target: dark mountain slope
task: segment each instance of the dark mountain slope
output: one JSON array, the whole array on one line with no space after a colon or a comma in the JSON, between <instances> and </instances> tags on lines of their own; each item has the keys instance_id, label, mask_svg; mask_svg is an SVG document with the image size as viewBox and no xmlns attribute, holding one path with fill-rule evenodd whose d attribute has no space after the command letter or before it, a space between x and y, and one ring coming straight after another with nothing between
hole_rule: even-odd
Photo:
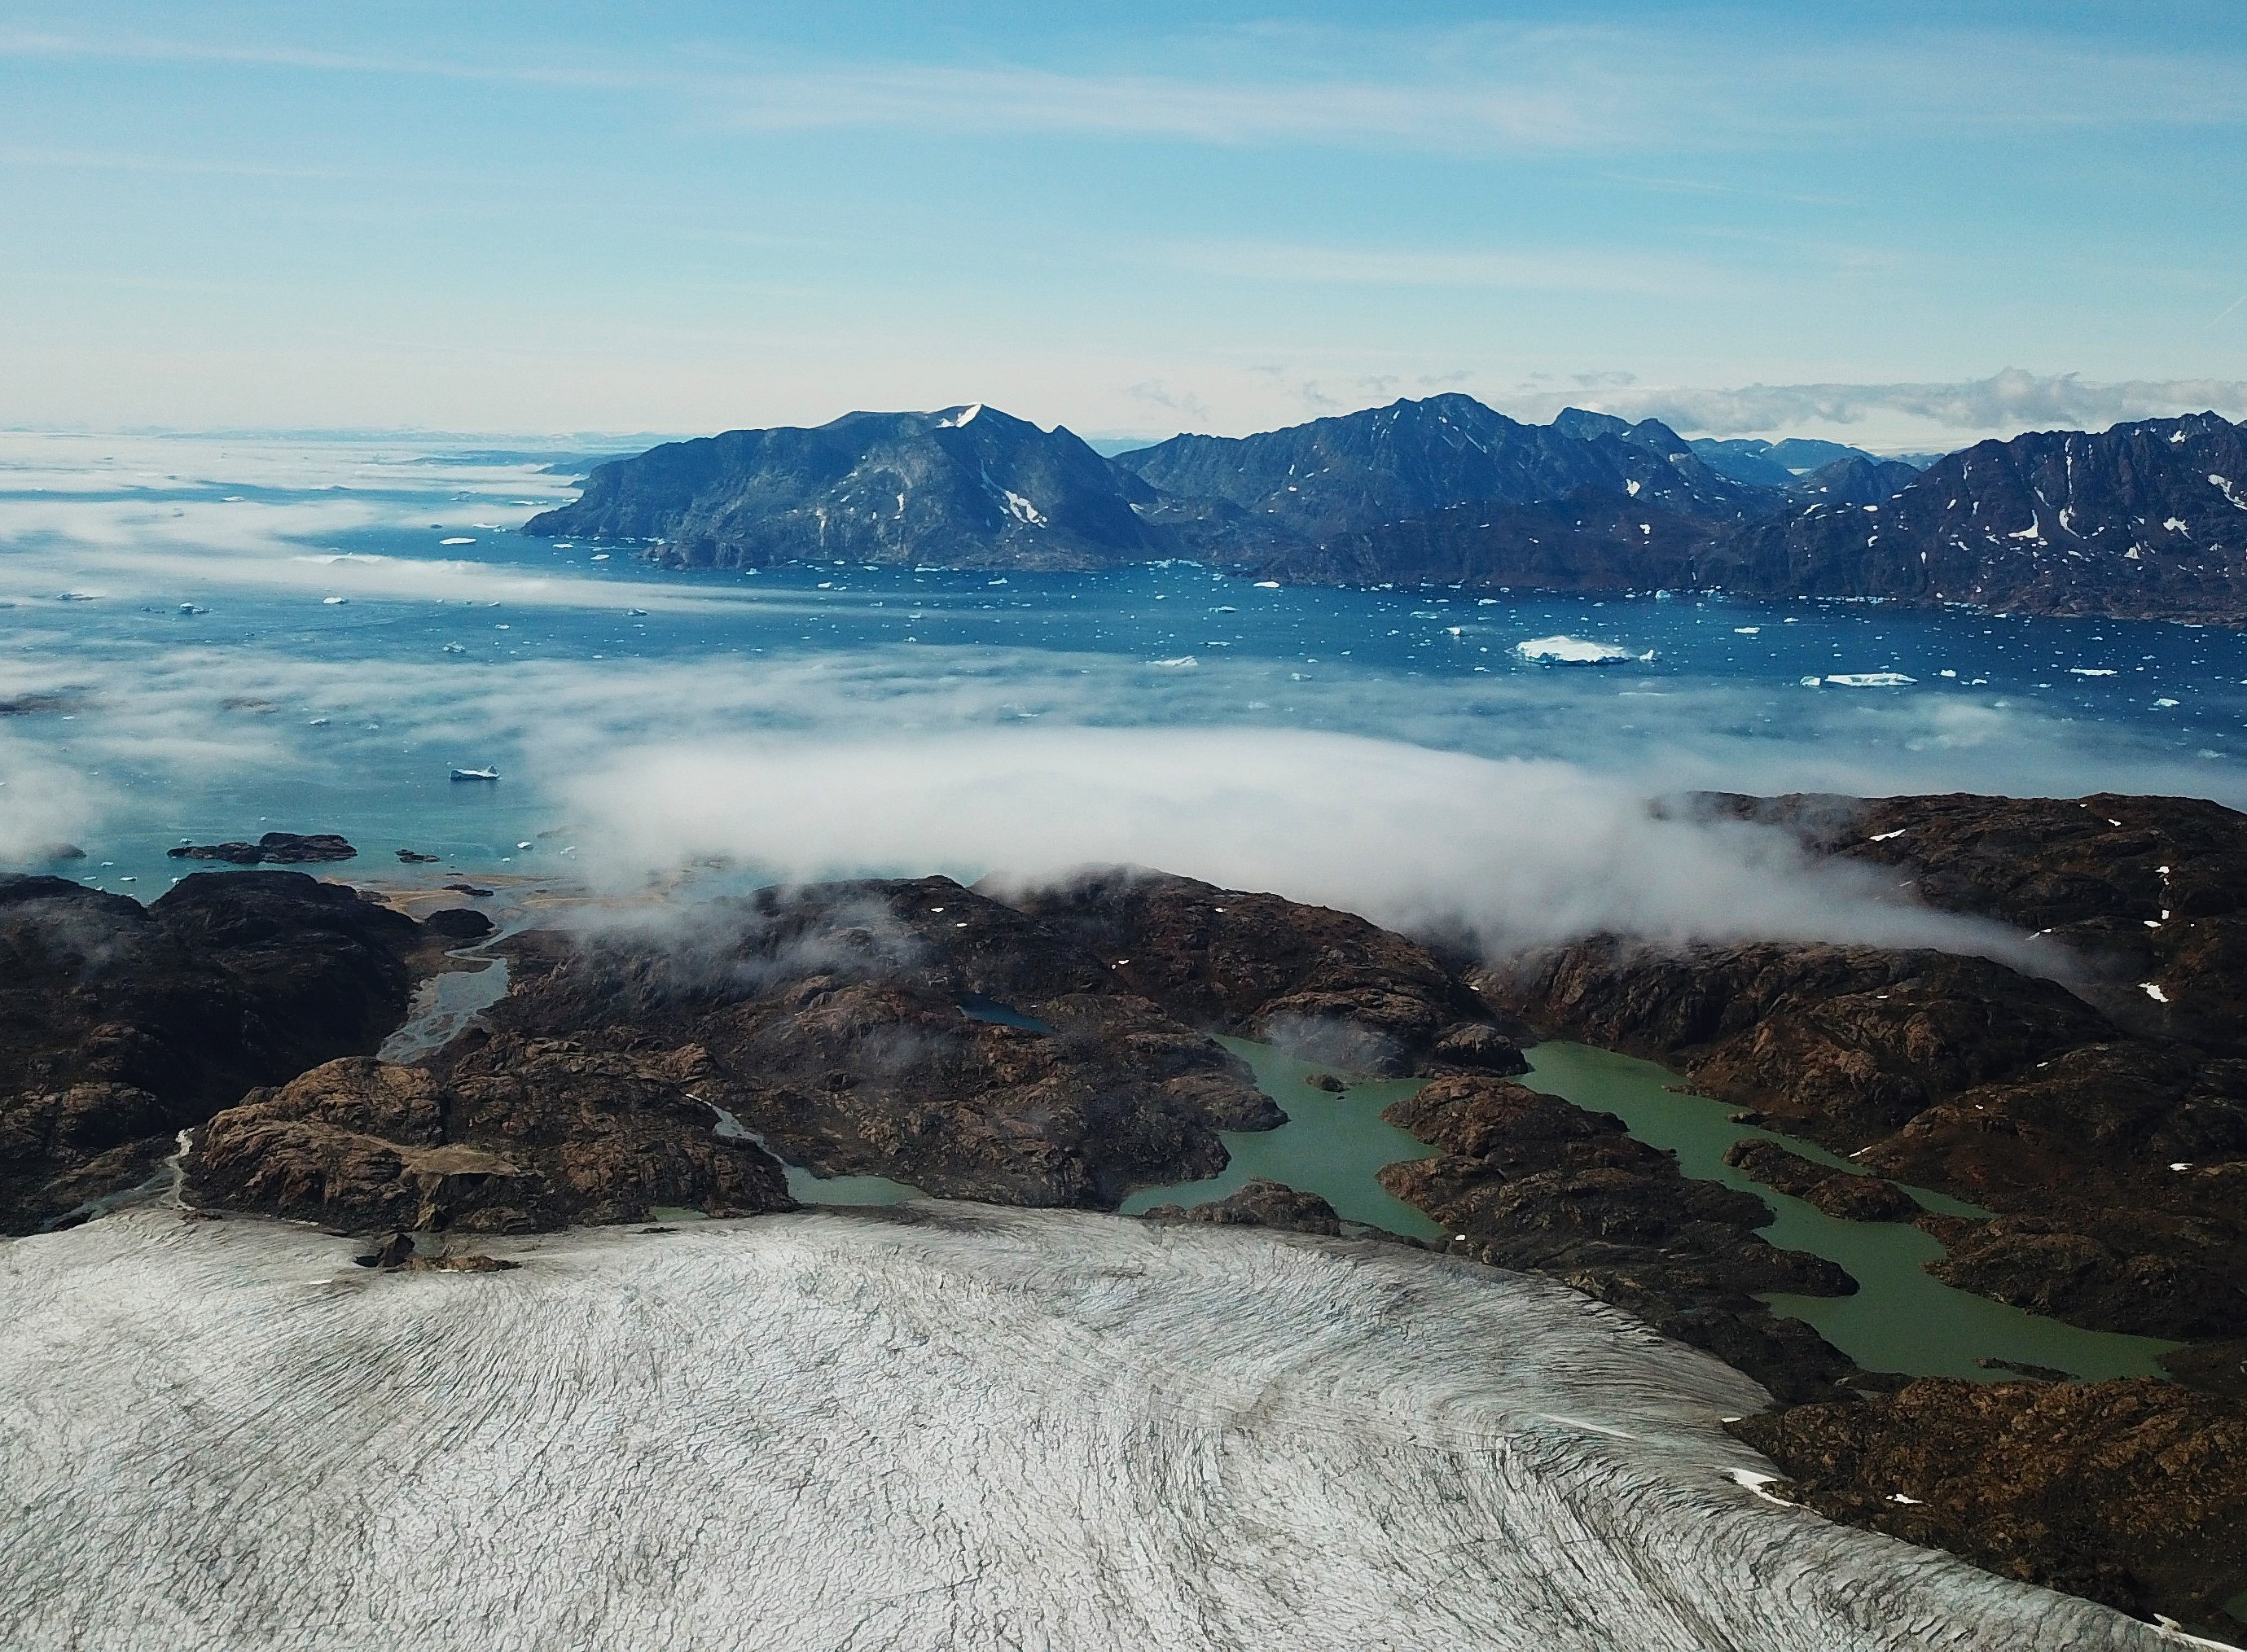
<instances>
[{"instance_id":1,"label":"dark mountain slope","mask_svg":"<svg viewBox=\"0 0 2247 1652\"><path fill-rule=\"evenodd\" d=\"M968 568L1097 568L1163 555L1171 543L1164 529L1142 522L1133 506L1152 502L1154 493L1129 473L1118 471L1065 429L1048 431L980 405L932 413L852 413L816 428L747 430L658 447L639 456L598 466L578 502L533 518L525 531L538 536L653 542L652 559L673 566L755 566L816 557L889 563L927 562Z\"/></svg>"},{"instance_id":2,"label":"dark mountain slope","mask_svg":"<svg viewBox=\"0 0 2247 1652\"><path fill-rule=\"evenodd\" d=\"M1284 551L1260 565L1259 571L1307 583L1362 585L1444 586L1583 592L1691 588L1697 551L1710 538L1705 519L1625 495L1586 488L1564 501L1509 506L1483 502L1458 505L1423 516L1335 536L1316 547Z\"/></svg>"},{"instance_id":3,"label":"dark mountain slope","mask_svg":"<svg viewBox=\"0 0 2247 1652\"><path fill-rule=\"evenodd\" d=\"M1955 601L2029 612L2237 621L2247 610L2247 433L2210 413L2117 426L2104 433L2046 432L1982 443L1938 461L1886 502L1820 503L1724 535L1699 557L1702 583L1747 593Z\"/></svg>"},{"instance_id":4,"label":"dark mountain slope","mask_svg":"<svg viewBox=\"0 0 2247 1652\"><path fill-rule=\"evenodd\" d=\"M1155 519L1180 523L1194 543L1250 559L1311 550L1335 539L1468 504L1540 505L1592 493L1725 524L1761 515L1774 502L1768 492L1729 481L1701 461L1681 438L1654 420L1633 426L1612 416L1567 410L1549 426L1522 425L1464 395L1447 393L1241 438L1184 435L1114 461L1165 495Z\"/></svg>"}]
</instances>

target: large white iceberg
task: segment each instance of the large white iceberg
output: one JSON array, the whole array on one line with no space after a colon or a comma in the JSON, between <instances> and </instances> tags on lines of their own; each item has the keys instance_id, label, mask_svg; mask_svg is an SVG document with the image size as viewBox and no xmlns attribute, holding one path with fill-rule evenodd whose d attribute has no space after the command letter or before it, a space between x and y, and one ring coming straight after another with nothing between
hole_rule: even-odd
<instances>
[{"instance_id":1,"label":"large white iceberg","mask_svg":"<svg viewBox=\"0 0 2247 1652\"><path fill-rule=\"evenodd\" d=\"M1623 661L1649 661L1653 657L1651 650L1641 654L1617 645L1561 634L1526 640L1516 645L1513 652L1523 659L1533 663L1577 666L1601 666Z\"/></svg>"}]
</instances>

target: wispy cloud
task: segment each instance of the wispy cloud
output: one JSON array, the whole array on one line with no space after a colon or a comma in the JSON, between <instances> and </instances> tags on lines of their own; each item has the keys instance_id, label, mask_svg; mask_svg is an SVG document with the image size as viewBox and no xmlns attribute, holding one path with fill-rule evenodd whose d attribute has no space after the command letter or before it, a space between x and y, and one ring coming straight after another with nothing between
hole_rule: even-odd
<instances>
[{"instance_id":1,"label":"wispy cloud","mask_svg":"<svg viewBox=\"0 0 2247 1652\"><path fill-rule=\"evenodd\" d=\"M1690 262L1675 258L1561 248L1451 249L1420 247L1357 247L1251 241L1176 242L1164 253L1168 262L1185 270L1264 283L1676 296L1715 285L1714 273Z\"/></svg>"},{"instance_id":2,"label":"wispy cloud","mask_svg":"<svg viewBox=\"0 0 2247 1652\"><path fill-rule=\"evenodd\" d=\"M2247 58L2236 51L2117 51L2036 31L1943 30L1776 39L1746 28L1488 25L1436 29L1211 29L1154 43L1130 34L1075 37L1069 62L855 60L707 51L695 57L621 51L601 59L530 39L498 52L356 51L290 42L22 29L0 30L0 56L453 80L560 89L647 93L693 107L709 126L746 132L898 128L932 134L1039 133L1225 145L1366 143L1443 152L1629 151L1657 140L1674 147L1766 146L1803 133L1906 118L1920 128L1980 131L2130 126L2212 128L2247 124ZM1640 177L1643 187L1704 190L1706 182ZM1146 64L1206 65L1194 73Z\"/></svg>"},{"instance_id":3,"label":"wispy cloud","mask_svg":"<svg viewBox=\"0 0 2247 1652\"><path fill-rule=\"evenodd\" d=\"M2124 421L2211 410L2235 418L2247 416L2247 381L2209 379L2100 382L2073 374L2041 375L2008 368L1986 379L1955 382L1758 385L1732 389L1629 388L1608 392L1599 401L1603 409L1662 420L1689 433L1734 434L1766 432L1806 425L1852 425L1879 415L1901 415L1948 429L2015 431L2038 427L2097 428Z\"/></svg>"}]
</instances>

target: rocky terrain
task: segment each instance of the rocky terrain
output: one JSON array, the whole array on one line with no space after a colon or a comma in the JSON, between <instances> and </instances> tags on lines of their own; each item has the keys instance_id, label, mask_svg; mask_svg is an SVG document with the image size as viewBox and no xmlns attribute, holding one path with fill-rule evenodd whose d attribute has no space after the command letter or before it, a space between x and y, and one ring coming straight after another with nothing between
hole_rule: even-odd
<instances>
[{"instance_id":1,"label":"rocky terrain","mask_svg":"<svg viewBox=\"0 0 2247 1652\"><path fill-rule=\"evenodd\" d=\"M1717 590L1746 596L1968 604L2010 612L2136 617L2236 625L2247 616L2247 433L2213 413L1984 442L1919 468L1834 443L1685 440L1664 425L1567 408L1547 425L1522 424L1464 395L1444 393L1239 438L1188 434L1104 460L1076 439L979 406L930 413L854 413L816 429L739 430L599 465L578 502L533 518L526 532L634 543L663 564L739 566L826 558L971 569L1093 569L1181 554L1287 582L1587 591Z\"/></svg>"},{"instance_id":2,"label":"rocky terrain","mask_svg":"<svg viewBox=\"0 0 2247 1652\"><path fill-rule=\"evenodd\" d=\"M535 535L645 542L653 560L678 567L754 567L809 558L986 568L1089 569L1144 561L1175 548L1166 531L1142 521L1134 506L1153 502L1153 490L1121 472L1065 430L1046 431L980 405L931 413L852 413L814 429L743 430L661 447L593 468L579 501L532 518L524 530Z\"/></svg>"},{"instance_id":3,"label":"rocky terrain","mask_svg":"<svg viewBox=\"0 0 2247 1652\"><path fill-rule=\"evenodd\" d=\"M1673 1157L1629 1137L1622 1123L1498 1077L1461 1073L1438 1077L1383 1116L1443 1150L1438 1157L1394 1164L1380 1172L1381 1185L1454 1231L1453 1250L1493 1266L1543 1272L1643 1318L1664 1334L1714 1354L1752 1376L1781 1399L1828 1398L1841 1383L1879 1388L1884 1380L1861 1371L1806 1325L1775 1315L1754 1298L1757 1292L1849 1294L1856 1282L1832 1262L1768 1245L1755 1233L1772 1220L1772 1211L1753 1195L1683 1177Z\"/></svg>"},{"instance_id":4,"label":"rocky terrain","mask_svg":"<svg viewBox=\"0 0 2247 1652\"><path fill-rule=\"evenodd\" d=\"M185 1162L185 1195L195 1206L252 1211L356 1232L503 1232L644 1220L658 1207L686 1207L724 1217L794 1208L780 1164L749 1140L717 1134L705 1091L725 1095L724 1080L691 1048L656 1058L557 1041L471 1033L443 1051L436 1070L354 1056L324 1063L277 1089L257 1089L202 1126Z\"/></svg>"},{"instance_id":5,"label":"rocky terrain","mask_svg":"<svg viewBox=\"0 0 2247 1652\"><path fill-rule=\"evenodd\" d=\"M502 942L511 988L475 1027L417 1066L372 1058L440 936L349 891L289 872L195 876L149 908L51 878L0 884L10 1222L27 1232L143 1178L195 1128L181 1171L188 1205L290 1218L373 1239L372 1261L495 1267L454 1241L657 1219L674 1206L721 1217L791 1209L783 1162L823 1176L871 1173L992 1204L1113 1209L1130 1189L1210 1177L1226 1162L1219 1131L1271 1128L1281 1115L1212 1034L1253 1036L1331 1068L1428 1080L1383 1115L1438 1150L1382 1172L1381 1184L1445 1226L1453 1255L1561 1280L1757 1378L1786 1407L1748 1424L1813 1505L2133 1610L2200 1615L2247 1580L2208 1531L2237 1489L2208 1458L2171 1448L2247 1417L2247 1102L2230 891L2247 888L2247 818L2187 800L1702 796L1666 806L1791 829L1808 856L1859 858L1897 875L1897 895L2042 934L2064 981L1980 957L1766 943L1668 953L1606 937L1482 968L1341 912L1134 869L1087 874L1052 888L889 879L767 891L641 925L529 932ZM1759 1119L1850 1155L1873 1176L1839 1176L1766 1140L1743 1141L1731 1162L1849 1220L1915 1220L1944 1241L1947 1282L2079 1324L2178 1339L2174 1383L2067 1385L2092 1421L2061 1428L2038 1384L2000 1385L2005 1404L1864 1371L1758 1295L1853 1290L1840 1268L1765 1243L1761 1199L1683 1175L1614 1120L1513 1083L1531 1028L1661 1058ZM2029 1464L2005 1483L1889 1502L1912 1396L1955 1445ZM1169 1224L1338 1232L1332 1206L1278 1183L1255 1182L1208 1207L1158 1212ZM1924 1214L1895 1182L1941 1188L1995 1212L1981 1219ZM2164 1474L2184 1477L2158 1519L2134 1507Z\"/></svg>"},{"instance_id":6,"label":"rocky terrain","mask_svg":"<svg viewBox=\"0 0 2247 1652\"><path fill-rule=\"evenodd\" d=\"M296 872L192 874L149 906L59 878L0 875L0 1231L20 1234L68 1218L86 1200L140 1182L177 1146L177 1134L238 1101L254 1086L283 1082L335 1055L370 1053L404 1017L416 969L434 951L420 925L354 892Z\"/></svg>"},{"instance_id":7,"label":"rocky terrain","mask_svg":"<svg viewBox=\"0 0 2247 1652\"><path fill-rule=\"evenodd\" d=\"M1817 503L1717 537L1696 564L1704 584L1752 594L1888 597L1919 603L1957 601L2008 611L2165 618L2237 624L2247 612L2247 432L2213 413L2119 425L2104 433L2039 432L1980 444L1945 457L1883 500Z\"/></svg>"},{"instance_id":8,"label":"rocky terrain","mask_svg":"<svg viewBox=\"0 0 2247 1652\"><path fill-rule=\"evenodd\" d=\"M2164 1361L2180 1382L2080 1384L2047 1400L2025 1389L2003 1403L1924 1383L1896 1399L1779 1413L1743 1427L1804 1483L1816 1505L2127 1607L2201 1617L2247 1581L2247 1558L2212 1542L2246 1490L2236 1467L2212 1480L2160 1443L2247 1425L2247 1083L2243 1083L2238 892L2247 891L2247 817L2194 799L1728 797L1690 799L1686 808L1792 828L1809 855L1861 859L1901 873L1896 897L1995 919L2054 944L2066 986L1987 959L1821 945L1760 944L1663 951L1608 937L1507 959L1477 978L1491 1001L1544 1029L1665 1061L1759 1121L1846 1154L1877 1176L1940 1190L1995 1212L1977 1219L1895 1209L1943 1240L1949 1253L1929 1270L1957 1287L2086 1327L2176 1339L2189 1345ZM1921 1415L1939 1416L1952 1461L2006 1457L2030 1467L1979 1476L1973 1496L1901 1488L1927 1506L1889 1503L1878 1478ZM1841 1199L1894 1204L1879 1180L1834 1186L1821 1168L1756 1143L1735 1150L1753 1175L1830 1207ZM2127 1426L2046 1426L2074 1404Z\"/></svg>"},{"instance_id":9,"label":"rocky terrain","mask_svg":"<svg viewBox=\"0 0 2247 1652\"><path fill-rule=\"evenodd\" d=\"M167 850L168 857L221 861L240 865L318 864L353 859L358 851L344 836L331 833L301 835L277 831L263 834L257 842L232 841L212 844L183 844Z\"/></svg>"},{"instance_id":10,"label":"rocky terrain","mask_svg":"<svg viewBox=\"0 0 2247 1652\"><path fill-rule=\"evenodd\" d=\"M1841 1520L1962 1554L1998 1574L2040 1583L2144 1614L2158 1609L2188 1621L2215 1624L2247 1565L2247 1411L2209 1396L2146 1378L2098 1383L1916 1382L1894 1395L1787 1409L1745 1417L1731 1430L1769 1457L1789 1478L1768 1489Z\"/></svg>"},{"instance_id":11,"label":"rocky terrain","mask_svg":"<svg viewBox=\"0 0 2247 1652\"><path fill-rule=\"evenodd\" d=\"M1745 520L1771 507L1762 489L1735 481L1707 466L1684 440L1656 420L1637 423L1571 408L1547 426L1522 424L1461 394L1445 393L1238 439L1188 434L1115 457L1114 464L1160 492L1154 519L1180 523L1189 541L1236 560L1294 570L1308 565L1295 560L1345 536L1359 536L1465 505L1495 510L1570 500L1599 501L1711 522ZM1410 576L1378 570L1404 584Z\"/></svg>"},{"instance_id":12,"label":"rocky terrain","mask_svg":"<svg viewBox=\"0 0 2247 1652\"><path fill-rule=\"evenodd\" d=\"M820 885L706 909L687 932L528 935L508 944L516 979L489 1019L507 1034L569 1038L635 1054L695 1049L709 1065L695 1091L784 1157L822 1176L879 1173L938 1194L1013 1204L1112 1208L1134 1186L1208 1177L1226 1162L1218 1130L1271 1128L1282 1116L1209 1031L1247 1033L1398 1072L1474 1062L1519 1070L1520 1056L1461 977L1422 948L1349 915L1156 875L1118 872L1003 900L941 877Z\"/></svg>"}]
</instances>

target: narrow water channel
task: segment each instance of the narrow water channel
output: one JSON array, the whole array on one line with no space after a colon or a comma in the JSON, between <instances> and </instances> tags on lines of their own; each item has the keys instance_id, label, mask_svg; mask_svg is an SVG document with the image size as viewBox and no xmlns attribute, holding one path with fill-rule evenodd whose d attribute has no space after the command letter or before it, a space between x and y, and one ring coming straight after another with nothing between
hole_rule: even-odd
<instances>
[{"instance_id":1,"label":"narrow water channel","mask_svg":"<svg viewBox=\"0 0 2247 1652\"><path fill-rule=\"evenodd\" d=\"M1224 1197L1259 1176L1325 1198L1342 1219L1421 1239L1442 1239L1444 1231L1419 1211L1387 1192L1374 1178L1385 1164L1433 1156L1434 1148L1379 1117L1383 1109L1417 1090L1424 1080L1360 1080L1337 1094L1310 1084L1309 1077L1332 1069L1293 1059L1268 1045L1225 1036L1217 1041L1249 1064L1258 1084L1288 1115L1288 1123L1269 1131L1220 1133L1231 1158L1225 1171L1212 1178L1137 1191L1120 1207L1124 1214L1137 1214L1162 1205L1199 1205Z\"/></svg>"},{"instance_id":2,"label":"narrow water channel","mask_svg":"<svg viewBox=\"0 0 2247 1652\"><path fill-rule=\"evenodd\" d=\"M1866 1369L2000 1381L2010 1374L1977 1363L1984 1358L2049 1368L2086 1379L2163 1375L2156 1359L2176 1343L2082 1329L1943 1285L1923 1270L1945 1253L1939 1242L1909 1224L1844 1221L1769 1188L1723 1161L1725 1149L1744 1137L1763 1136L1813 1161L1855 1174L1861 1168L1813 1143L1730 1121L1728 1104L1682 1091L1678 1075L1649 1062L1566 1041L1533 1047L1526 1086L1622 1118L1633 1137L1673 1154L1685 1175L1752 1192L1776 1213L1761 1234L1774 1245L1832 1259L1860 1282L1857 1294L1839 1299L1773 1293L1764 1299L1777 1313L1807 1322ZM1216 1178L1135 1191L1120 1207L1131 1215L1164 1205L1197 1205L1221 1198L1259 1176L1325 1198L1342 1219L1415 1238L1440 1240L1444 1230L1377 1184L1376 1171L1390 1164L1431 1156L1433 1148L1379 1117L1383 1108L1416 1090L1421 1080L1361 1080L1333 1092L1307 1082L1327 1069L1248 1040L1221 1038L1289 1117L1275 1130L1221 1133L1231 1160ZM439 1047L507 990L507 963L494 958L485 968L447 972L423 983L408 1021L381 1049L386 1060L413 1060ZM929 1197L912 1185L879 1176L821 1177L784 1162L789 1193L802 1205L884 1205ZM969 1018L1049 1030L1004 1006L977 1000L961 1007ZM1928 1189L1907 1189L1925 1210L1964 1217L1988 1213ZM721 1111L719 1134L750 1134ZM664 1210L663 1219L689 1219L700 1212Z\"/></svg>"},{"instance_id":3,"label":"narrow water channel","mask_svg":"<svg viewBox=\"0 0 2247 1652\"><path fill-rule=\"evenodd\" d=\"M1806 1321L1866 1369L2000 1381L2010 1374L1977 1364L1984 1357L2057 1369L2085 1379L2163 1375L2155 1360L2176 1343L2080 1328L1946 1286L1923 1270L1946 1253L1940 1243L1908 1223L1861 1223L1829 1217L1803 1201L1777 1192L1723 1162L1725 1149L1743 1137L1763 1136L1820 1163L1859 1174L1861 1169L1809 1143L1728 1121L1726 1103L1672 1089L1682 1079L1653 1063L1573 1043L1545 1042L1528 1052L1533 1069L1522 1082L1582 1107L1621 1116L1635 1137L1675 1154L1684 1174L1752 1192L1778 1213L1761 1232L1772 1244L1831 1259L1859 1280L1859 1292L1843 1299L1776 1294L1763 1298L1778 1313ZM1968 1216L1985 1212L1927 1190L1907 1188L1923 1208Z\"/></svg>"}]
</instances>

